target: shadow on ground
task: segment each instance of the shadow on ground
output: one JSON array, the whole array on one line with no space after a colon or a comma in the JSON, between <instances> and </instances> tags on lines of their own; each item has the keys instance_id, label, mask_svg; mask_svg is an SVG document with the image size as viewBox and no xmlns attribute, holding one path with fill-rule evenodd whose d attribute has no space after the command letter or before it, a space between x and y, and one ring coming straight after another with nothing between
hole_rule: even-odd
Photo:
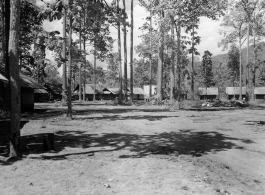
<instances>
[{"instance_id":1,"label":"shadow on ground","mask_svg":"<svg viewBox=\"0 0 265 195\"><path fill-rule=\"evenodd\" d=\"M27 155L31 153L41 154L34 158L57 160L67 159L67 157L75 155L82 155L86 156L93 153L108 152L127 150L126 155L123 151L119 156L119 158L140 158L152 155L189 155L197 157L210 153L214 153L227 150L234 148L243 149L243 147L237 145L232 141L240 141L243 143L249 144L254 143L253 140L233 138L217 132L195 132L191 129L189 130L180 130L180 132L173 132L149 135L125 134L118 133L102 134L87 134L87 132L79 131L60 131L55 134L55 151L43 154L42 149L42 139L38 140L35 138L29 136L21 137L22 141L26 141L26 143L31 143L27 145L28 151L24 151L24 155ZM77 150L78 148L80 152L72 152L60 154L62 150L68 151L72 149L70 148Z\"/></svg>"},{"instance_id":2,"label":"shadow on ground","mask_svg":"<svg viewBox=\"0 0 265 195\"><path fill-rule=\"evenodd\" d=\"M248 125L256 125L260 126L265 125L265 121L245 121L245 123L243 124Z\"/></svg>"},{"instance_id":3,"label":"shadow on ground","mask_svg":"<svg viewBox=\"0 0 265 195\"><path fill-rule=\"evenodd\" d=\"M169 112L169 111L164 109L146 108L120 108L116 107L118 108L113 107L105 109L99 109L101 108L95 109L96 108L91 109L86 105L87 106L77 110L78 109L73 108L73 116L77 115L82 116L87 116L89 119L89 115L96 114L119 114L133 112ZM58 117L63 115L67 113L67 108L55 108L57 109L51 108L39 108L37 109L36 109L32 112L22 115L22 117L27 118L33 120L41 120L50 118L54 117Z\"/></svg>"},{"instance_id":4,"label":"shadow on ground","mask_svg":"<svg viewBox=\"0 0 265 195\"><path fill-rule=\"evenodd\" d=\"M167 116L159 115L161 116L147 115L135 115L131 116L113 115L102 115L102 117L88 116L90 115L78 118L75 118L75 120L84 120L88 119L99 120L108 120L112 121L123 120L145 120L143 119L150 121L156 121L161 120L167 118L171 118L178 117L180 116Z\"/></svg>"}]
</instances>

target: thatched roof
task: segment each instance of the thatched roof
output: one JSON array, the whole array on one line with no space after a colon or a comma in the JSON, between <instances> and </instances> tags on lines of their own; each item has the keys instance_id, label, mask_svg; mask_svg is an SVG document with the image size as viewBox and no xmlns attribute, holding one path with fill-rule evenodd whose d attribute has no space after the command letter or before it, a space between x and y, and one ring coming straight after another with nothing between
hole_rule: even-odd
<instances>
[{"instance_id":1,"label":"thatched roof","mask_svg":"<svg viewBox=\"0 0 265 195\"><path fill-rule=\"evenodd\" d=\"M61 95L62 91L62 84L54 83L45 83L44 86L47 91L52 93L53 94Z\"/></svg>"},{"instance_id":2,"label":"thatched roof","mask_svg":"<svg viewBox=\"0 0 265 195\"><path fill-rule=\"evenodd\" d=\"M48 92L44 89L34 89L34 94L48 94Z\"/></svg>"},{"instance_id":3,"label":"thatched roof","mask_svg":"<svg viewBox=\"0 0 265 195\"><path fill-rule=\"evenodd\" d=\"M20 72L20 87L23 88L27 88L40 89L44 89L44 87L35 80L32 78ZM5 70L3 66L0 66L0 75L1 75L6 79L3 81L8 81L8 79L7 79L5 74Z\"/></svg>"},{"instance_id":4,"label":"thatched roof","mask_svg":"<svg viewBox=\"0 0 265 195\"><path fill-rule=\"evenodd\" d=\"M106 91L108 91L112 94L116 94L115 95L119 94L119 90L120 92L119 88L105 88L102 90L105 94ZM123 89L123 94L125 92ZM128 89L127 91L129 91Z\"/></svg>"},{"instance_id":5,"label":"thatched roof","mask_svg":"<svg viewBox=\"0 0 265 195\"><path fill-rule=\"evenodd\" d=\"M255 87L254 90L254 94L257 95L264 95L265 93L265 87Z\"/></svg>"},{"instance_id":6,"label":"thatched roof","mask_svg":"<svg viewBox=\"0 0 265 195\"><path fill-rule=\"evenodd\" d=\"M133 88L133 94L144 95L144 90L141 88ZM130 91L130 90L129 89L129 91Z\"/></svg>"},{"instance_id":7,"label":"thatched roof","mask_svg":"<svg viewBox=\"0 0 265 195\"><path fill-rule=\"evenodd\" d=\"M219 94L218 89L219 88L210 87L208 88L199 88L199 95L218 95Z\"/></svg>"},{"instance_id":8,"label":"thatched roof","mask_svg":"<svg viewBox=\"0 0 265 195\"><path fill-rule=\"evenodd\" d=\"M85 93L88 94L94 94L94 84L86 84L85 89ZM102 92L102 87L98 84L96 84L96 88L95 93L97 94L101 94Z\"/></svg>"},{"instance_id":9,"label":"thatched roof","mask_svg":"<svg viewBox=\"0 0 265 195\"><path fill-rule=\"evenodd\" d=\"M0 73L0 80L6 82L8 82L8 80L5 76Z\"/></svg>"},{"instance_id":10,"label":"thatched roof","mask_svg":"<svg viewBox=\"0 0 265 195\"><path fill-rule=\"evenodd\" d=\"M119 94L119 88L104 88L103 91L108 91L113 94Z\"/></svg>"},{"instance_id":11,"label":"thatched roof","mask_svg":"<svg viewBox=\"0 0 265 195\"><path fill-rule=\"evenodd\" d=\"M240 93L240 87L226 87L226 94L229 95L239 95ZM242 87L242 94L245 95L246 93L246 87Z\"/></svg>"},{"instance_id":12,"label":"thatched roof","mask_svg":"<svg viewBox=\"0 0 265 195\"><path fill-rule=\"evenodd\" d=\"M40 89L44 89L44 87L32 78L27 76L22 73L20 73L20 86L23 88L27 88Z\"/></svg>"}]
</instances>

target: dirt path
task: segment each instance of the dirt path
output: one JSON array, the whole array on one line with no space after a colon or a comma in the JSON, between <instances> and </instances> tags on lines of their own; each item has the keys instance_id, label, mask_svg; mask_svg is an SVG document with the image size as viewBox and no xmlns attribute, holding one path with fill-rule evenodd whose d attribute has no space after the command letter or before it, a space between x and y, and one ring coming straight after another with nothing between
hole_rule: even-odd
<instances>
[{"instance_id":1,"label":"dirt path","mask_svg":"<svg viewBox=\"0 0 265 195\"><path fill-rule=\"evenodd\" d=\"M77 195L86 194L124 194L128 195L149 194L202 194L206 195L219 194L247 195L251 194L260 195L265 194L265 127L262 122L265 118L264 109L249 109L225 111L183 111L169 112L160 107L147 108L137 107L120 107L99 105L75 106L75 121L64 121L63 116L64 109L48 107L46 106L36 114L30 116L30 122L22 129L22 135L28 135L49 132L55 133L55 151L45 153L41 151L41 140L31 139L27 140L28 145L23 160L10 164L5 163L0 160L0 195L13 194L17 195L32 194L72 194Z\"/></svg>"}]
</instances>

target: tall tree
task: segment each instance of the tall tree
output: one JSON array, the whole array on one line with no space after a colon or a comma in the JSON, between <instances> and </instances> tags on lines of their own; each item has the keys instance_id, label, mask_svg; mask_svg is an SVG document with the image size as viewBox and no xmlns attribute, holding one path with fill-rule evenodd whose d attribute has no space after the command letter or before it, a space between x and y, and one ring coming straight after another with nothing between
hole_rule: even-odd
<instances>
[{"instance_id":1,"label":"tall tree","mask_svg":"<svg viewBox=\"0 0 265 195\"><path fill-rule=\"evenodd\" d=\"M94 54L93 52L94 58L94 65L93 72L94 88L93 101L96 101L96 66L97 68L96 63L96 59L97 61L96 54L96 39L94 42Z\"/></svg>"},{"instance_id":2,"label":"tall tree","mask_svg":"<svg viewBox=\"0 0 265 195\"><path fill-rule=\"evenodd\" d=\"M177 77L175 85L177 85L176 89L177 93L177 101L180 102L181 94L181 65L182 67L181 62L181 53L182 55L181 46L181 22L179 17L178 20L176 23L177 40L177 63L176 70L177 68L178 77Z\"/></svg>"},{"instance_id":3,"label":"tall tree","mask_svg":"<svg viewBox=\"0 0 265 195\"><path fill-rule=\"evenodd\" d=\"M175 26L174 18L171 14L171 33L172 47L171 62L170 79L171 83L170 81L170 101L173 101L174 97L175 89L175 50L174 52L175 48L175 44L174 46L175 40L175 36L174 32Z\"/></svg>"},{"instance_id":4,"label":"tall tree","mask_svg":"<svg viewBox=\"0 0 265 195\"><path fill-rule=\"evenodd\" d=\"M68 118L72 119L72 91L71 87L72 71L72 30L73 16L71 11L72 7L72 6L69 2L69 44L68 55L69 55L68 59L69 59L68 65L68 69L67 90L68 94L67 103L68 106L67 115Z\"/></svg>"},{"instance_id":5,"label":"tall tree","mask_svg":"<svg viewBox=\"0 0 265 195\"><path fill-rule=\"evenodd\" d=\"M125 0L123 0L123 26L124 38L123 43L124 41L124 87L125 99L126 103L128 101L127 92L128 87L127 84L128 86L127 77L127 39L126 22L127 15L126 12L126 7Z\"/></svg>"},{"instance_id":6,"label":"tall tree","mask_svg":"<svg viewBox=\"0 0 265 195\"><path fill-rule=\"evenodd\" d=\"M121 21L120 11L121 11L119 7L119 4L120 0L117 0L117 22L118 38L118 48L119 64L119 85L120 83L119 88L119 103L121 103L123 95L123 84L122 79L123 81L122 76L122 70L121 53L121 25L120 21Z\"/></svg>"},{"instance_id":7,"label":"tall tree","mask_svg":"<svg viewBox=\"0 0 265 195\"><path fill-rule=\"evenodd\" d=\"M106 85L110 87L119 87L119 54L120 53L116 52L112 54L112 58L108 58L106 62L107 64L107 69L106 78L107 82Z\"/></svg>"},{"instance_id":8,"label":"tall tree","mask_svg":"<svg viewBox=\"0 0 265 195\"><path fill-rule=\"evenodd\" d=\"M223 19L223 23L220 25L225 29L221 31L221 34L224 34L225 37L218 44L219 46L223 46L223 49L225 49L229 46L227 45L233 43L235 44L236 42L238 43L239 53L240 69L239 74L239 80L240 94L239 99L242 100L242 53L241 48L245 40L243 40L247 32L247 29L245 17L245 13L242 12L242 8L232 5L229 14L225 15Z\"/></svg>"},{"instance_id":9,"label":"tall tree","mask_svg":"<svg viewBox=\"0 0 265 195\"><path fill-rule=\"evenodd\" d=\"M62 105L66 105L67 99L67 80L66 63L66 29L67 23L66 25L67 19L67 10L66 5L64 5L63 12L63 41L64 39L62 52L63 64L63 71L62 78L63 76L62 87Z\"/></svg>"},{"instance_id":10,"label":"tall tree","mask_svg":"<svg viewBox=\"0 0 265 195\"><path fill-rule=\"evenodd\" d=\"M211 58L212 54L207 50L208 51L204 51L204 54L202 58L202 70L204 77L204 83L206 88L209 87L210 87L214 85L213 81L213 77L212 62Z\"/></svg>"},{"instance_id":11,"label":"tall tree","mask_svg":"<svg viewBox=\"0 0 265 195\"><path fill-rule=\"evenodd\" d=\"M157 80L157 99L162 101L164 93L163 92L163 64L164 60L163 56L164 50L164 27L162 23L160 23L159 30L160 36L161 36L159 40L158 51L158 63ZM161 9L159 15L161 21L164 16L164 13Z\"/></svg>"},{"instance_id":12,"label":"tall tree","mask_svg":"<svg viewBox=\"0 0 265 195\"><path fill-rule=\"evenodd\" d=\"M150 55L149 64L150 62L149 68L150 66L149 71L149 99L151 98L152 94L152 53L153 55L152 48L152 12L150 9L150 26L149 30L150 36L149 34L150 38ZM152 4L150 2L150 8Z\"/></svg>"},{"instance_id":13,"label":"tall tree","mask_svg":"<svg viewBox=\"0 0 265 195\"><path fill-rule=\"evenodd\" d=\"M195 29L198 25L199 21L199 17L203 16L208 17L215 20L219 15L223 14L224 10L226 6L226 0L210 0L212 1L204 0L190 0L178 1L166 0L162 1L156 0L151 9L159 16L157 21L159 26L163 25L163 29L164 33L163 32L159 32L160 37L159 41L161 41L167 33L169 28L170 16L174 16L174 20L183 30L184 28L186 32L191 34L192 38L191 48L189 50L191 54L200 54L196 50L195 45L200 42L200 37L196 35ZM160 70L158 70L158 87L157 85L158 93L158 97L161 92L160 87L161 80L159 79L160 75ZM149 4L144 0L138 0L144 7L148 8ZM180 79L181 84L181 69L176 71L178 71L178 75ZM160 13L163 12L164 16L162 18ZM160 65L161 59L159 56L160 60L158 62ZM186 41L187 44L191 42ZM159 69L161 69L159 64ZM176 49L180 50L181 48Z\"/></svg>"},{"instance_id":14,"label":"tall tree","mask_svg":"<svg viewBox=\"0 0 265 195\"><path fill-rule=\"evenodd\" d=\"M21 156L20 151L20 115L21 111L20 110L21 106L20 97L19 64L19 41L20 19L20 0L10 0L10 19L9 42L9 48L8 52L9 64L9 73L10 77L9 79L10 83L11 103L11 123L9 139L10 139L10 144L9 157L13 157L16 158Z\"/></svg>"},{"instance_id":15,"label":"tall tree","mask_svg":"<svg viewBox=\"0 0 265 195\"><path fill-rule=\"evenodd\" d=\"M239 55L239 51L238 47L235 46L237 45L232 44L228 53L228 59L227 68L228 68L231 81L232 81L233 87L235 86L235 83L239 83L239 74L240 68Z\"/></svg>"},{"instance_id":16,"label":"tall tree","mask_svg":"<svg viewBox=\"0 0 265 195\"><path fill-rule=\"evenodd\" d=\"M259 4L259 0L241 0L243 1L239 1L235 2L235 6L242 8L243 9L239 9L245 14L245 18L247 27L247 58L246 80L247 93L249 96L251 92L250 79L250 70L249 53L249 46L251 25L253 18L253 14L254 12L257 8ZM263 9L262 7L261 9Z\"/></svg>"},{"instance_id":17,"label":"tall tree","mask_svg":"<svg viewBox=\"0 0 265 195\"><path fill-rule=\"evenodd\" d=\"M81 85L82 87L82 65L80 61L79 63L79 102L83 101L82 100L81 95L82 97ZM82 22L80 19L79 23L80 21L79 37L79 52L80 58L82 54L81 50L82 52L82 39L81 30Z\"/></svg>"},{"instance_id":18,"label":"tall tree","mask_svg":"<svg viewBox=\"0 0 265 195\"><path fill-rule=\"evenodd\" d=\"M131 104L133 101L133 83L134 85L133 80L133 36L134 32L133 34L134 24L134 16L133 14L134 10L133 5L134 7L133 0L131 0L131 38L130 47L131 45L130 52L130 84L131 100Z\"/></svg>"},{"instance_id":19,"label":"tall tree","mask_svg":"<svg viewBox=\"0 0 265 195\"><path fill-rule=\"evenodd\" d=\"M9 59L8 55L9 43L9 39L10 21L10 1L4 0L2 0L1 11L2 17L1 15L2 22L2 26L1 30L2 36L2 58L3 62L5 65L5 73L8 79L10 77L9 72L10 72L9 67ZM11 105L10 98L10 89L8 88L5 89L4 102L8 102L4 105L4 109L6 110L10 110L10 103Z\"/></svg>"}]
</instances>

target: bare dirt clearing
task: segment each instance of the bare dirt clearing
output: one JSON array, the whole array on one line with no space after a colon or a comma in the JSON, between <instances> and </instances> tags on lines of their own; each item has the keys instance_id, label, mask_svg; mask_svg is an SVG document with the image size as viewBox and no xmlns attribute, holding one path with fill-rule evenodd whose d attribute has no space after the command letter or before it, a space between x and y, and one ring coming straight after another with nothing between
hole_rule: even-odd
<instances>
[{"instance_id":1,"label":"bare dirt clearing","mask_svg":"<svg viewBox=\"0 0 265 195\"><path fill-rule=\"evenodd\" d=\"M65 120L63 116L66 108L55 107L51 104L38 104L37 113L26 117L31 121L22 128L22 142L29 144L24 149L24 156L22 160L14 163L5 162L0 155L0 195L13 194L17 195L32 194L74 194L79 195L84 194L160 194L204 194L208 195L217 194L250 194L261 195L265 194L265 128L264 124L265 116L263 108L255 109L246 108L242 109L219 111L178 111L170 112L160 107L92 105L74 105L75 115L72 121ZM42 152L42 140L29 136L33 134L46 133L55 133L55 151ZM1 154L5 153L5 147L0 147Z\"/></svg>"}]
</instances>

